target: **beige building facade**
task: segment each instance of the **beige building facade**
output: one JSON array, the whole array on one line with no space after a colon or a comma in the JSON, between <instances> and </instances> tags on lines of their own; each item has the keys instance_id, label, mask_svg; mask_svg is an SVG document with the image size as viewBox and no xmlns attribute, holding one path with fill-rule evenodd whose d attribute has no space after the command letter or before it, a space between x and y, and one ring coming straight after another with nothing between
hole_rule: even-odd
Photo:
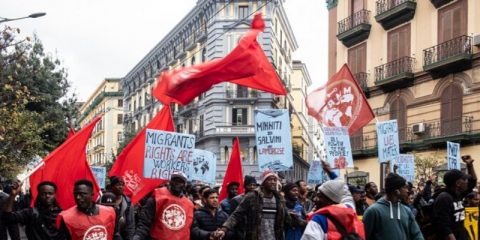
<instances>
[{"instance_id":1,"label":"beige building facade","mask_svg":"<svg viewBox=\"0 0 480 240\"><path fill-rule=\"evenodd\" d=\"M80 109L80 116L78 120L80 126L82 127L86 125L97 116L103 114L102 118L97 124L87 145L87 160L90 165L102 166L113 161L116 154L119 143L122 141L123 135L123 93L120 87L120 79L104 79Z\"/></svg>"},{"instance_id":2,"label":"beige building facade","mask_svg":"<svg viewBox=\"0 0 480 240\"><path fill-rule=\"evenodd\" d=\"M476 160L475 167L480 168L480 96L480 1L473 0L327 0L329 12L329 66L328 77L332 76L344 63L348 63L353 73L366 93L369 102L376 115L378 121L397 119L399 129L400 153L413 153L417 156L432 156L437 152L441 163L445 161L447 141L457 142L461 144L461 154L470 154ZM379 184L383 183L383 167L378 163L375 120L351 137L355 163L355 173L350 172L351 179L360 182L373 181Z\"/></svg>"}]
</instances>

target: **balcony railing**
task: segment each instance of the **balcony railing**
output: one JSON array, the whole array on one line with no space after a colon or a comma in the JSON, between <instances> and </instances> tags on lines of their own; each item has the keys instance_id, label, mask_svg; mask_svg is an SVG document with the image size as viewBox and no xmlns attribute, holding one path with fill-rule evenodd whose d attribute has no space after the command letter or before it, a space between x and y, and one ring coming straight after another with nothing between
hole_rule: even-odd
<instances>
[{"instance_id":1,"label":"balcony railing","mask_svg":"<svg viewBox=\"0 0 480 240\"><path fill-rule=\"evenodd\" d=\"M354 75L354 76L357 81L365 94L366 93L368 92L368 73L364 72L359 72L355 74Z\"/></svg>"},{"instance_id":2,"label":"balcony railing","mask_svg":"<svg viewBox=\"0 0 480 240\"><path fill-rule=\"evenodd\" d=\"M471 133L476 130L480 130L480 129L474 129L473 124L474 124L474 120L473 116L468 115L464 115L445 120L438 119L436 120L423 122L425 128L424 132L419 133L419 132L413 133L412 128L413 124L408 127L408 141L415 141L427 139L432 138L437 138L448 137L463 134Z\"/></svg>"},{"instance_id":3,"label":"balcony railing","mask_svg":"<svg viewBox=\"0 0 480 240\"><path fill-rule=\"evenodd\" d=\"M393 61L387 63L377 67L375 67L375 81L377 85L390 80L401 80L399 79L393 79L399 76L406 74L410 74L413 78L413 67L415 59L411 57L406 56Z\"/></svg>"},{"instance_id":4,"label":"balcony railing","mask_svg":"<svg viewBox=\"0 0 480 240\"><path fill-rule=\"evenodd\" d=\"M424 69L428 71L428 70L432 70L437 67L443 63L450 63L465 59L471 59L472 51L472 37L464 35L426 49L424 51Z\"/></svg>"},{"instance_id":5,"label":"balcony railing","mask_svg":"<svg viewBox=\"0 0 480 240\"><path fill-rule=\"evenodd\" d=\"M370 11L364 9L359 11L348 17L338 22L338 34L340 34L352 29L353 28L362 24L369 24L369 21Z\"/></svg>"},{"instance_id":6,"label":"balcony railing","mask_svg":"<svg viewBox=\"0 0 480 240\"><path fill-rule=\"evenodd\" d=\"M228 90L226 92L226 97L227 99L244 98L255 98L258 96L258 92L253 90L238 91Z\"/></svg>"},{"instance_id":7,"label":"balcony railing","mask_svg":"<svg viewBox=\"0 0 480 240\"><path fill-rule=\"evenodd\" d=\"M216 129L216 133L221 134L229 134L250 133L254 133L254 126L252 125L247 125L235 126L229 125L225 125L223 126L217 126Z\"/></svg>"},{"instance_id":8,"label":"balcony railing","mask_svg":"<svg viewBox=\"0 0 480 240\"><path fill-rule=\"evenodd\" d=\"M396 7L407 2L417 2L414 0L378 0L376 3L376 11L377 15L379 15L391 10Z\"/></svg>"},{"instance_id":9,"label":"balcony railing","mask_svg":"<svg viewBox=\"0 0 480 240\"><path fill-rule=\"evenodd\" d=\"M387 30L406 22L410 20L414 17L415 13L416 5L416 0L378 0L376 3L376 14L375 18L377 22L381 23L384 29Z\"/></svg>"}]
</instances>

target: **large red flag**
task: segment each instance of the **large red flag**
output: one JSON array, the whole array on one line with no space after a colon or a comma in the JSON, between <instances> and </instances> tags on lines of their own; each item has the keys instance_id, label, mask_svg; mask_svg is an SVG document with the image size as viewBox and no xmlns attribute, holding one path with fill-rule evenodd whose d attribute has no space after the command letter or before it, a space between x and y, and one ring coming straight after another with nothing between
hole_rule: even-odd
<instances>
[{"instance_id":1,"label":"large red flag","mask_svg":"<svg viewBox=\"0 0 480 240\"><path fill-rule=\"evenodd\" d=\"M56 198L59 204L62 209L67 209L75 205L73 193L74 185L75 181L82 179L88 179L94 183L94 200L98 195L100 188L92 172L86 158L86 145L96 124L101 119L101 115L93 120L76 134L70 137L61 145L51 153L45 157L40 168L29 177L32 195L32 203L34 202L37 195L37 185L43 181L49 181L54 182L57 186Z\"/></svg>"},{"instance_id":2,"label":"large red flag","mask_svg":"<svg viewBox=\"0 0 480 240\"><path fill-rule=\"evenodd\" d=\"M125 194L131 197L133 203L136 203L166 180L158 179L147 179L143 177L144 156L146 128L168 131L175 131L170 106L165 104L162 109L139 133L122 151L117 158L108 175L111 176L122 176L125 183L126 188L124 188Z\"/></svg>"},{"instance_id":3,"label":"large red flag","mask_svg":"<svg viewBox=\"0 0 480 240\"><path fill-rule=\"evenodd\" d=\"M66 139L68 140L69 138L75 135L75 131L71 126L69 129L69 132Z\"/></svg>"},{"instance_id":4,"label":"large red flag","mask_svg":"<svg viewBox=\"0 0 480 240\"><path fill-rule=\"evenodd\" d=\"M220 202L227 197L227 187L230 183L234 182L238 182L240 184L238 190L238 194L242 194L244 190L243 185L243 175L242 164L240 156L240 152L239 141L238 137L234 140L234 144L228 165L226 171L223 182L221 190L219 197Z\"/></svg>"},{"instance_id":5,"label":"large red flag","mask_svg":"<svg viewBox=\"0 0 480 240\"><path fill-rule=\"evenodd\" d=\"M162 73L159 77L158 83L153 91L153 95L161 101L166 104L173 102L185 105L202 93L208 90L214 85L223 82L231 82L248 87L281 95L286 95L286 91L275 70L256 39L259 33L264 30L265 24L260 14L257 14L252 22L252 27L242 38L235 49L222 59L217 59L201 64L181 68Z\"/></svg>"},{"instance_id":6,"label":"large red flag","mask_svg":"<svg viewBox=\"0 0 480 240\"><path fill-rule=\"evenodd\" d=\"M332 76L326 84L310 93L306 98L306 103L308 110L308 114L317 119L318 122L326 126L347 127L351 136L358 130L370 122L375 116L361 88L358 83L354 78L347 64L344 64L340 70L336 74Z\"/></svg>"}]
</instances>

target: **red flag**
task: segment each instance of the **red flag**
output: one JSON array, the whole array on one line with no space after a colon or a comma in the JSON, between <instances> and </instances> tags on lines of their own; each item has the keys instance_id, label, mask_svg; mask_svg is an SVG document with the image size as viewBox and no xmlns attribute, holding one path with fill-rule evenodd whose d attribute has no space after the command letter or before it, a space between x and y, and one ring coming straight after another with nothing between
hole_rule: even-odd
<instances>
[{"instance_id":1,"label":"red flag","mask_svg":"<svg viewBox=\"0 0 480 240\"><path fill-rule=\"evenodd\" d=\"M370 122L375 116L361 88L358 83L354 78L347 64L344 64L338 73L332 76L326 84L310 93L306 98L306 103L308 110L308 114L317 119L321 123L326 126L347 127L351 136L358 130Z\"/></svg>"},{"instance_id":2,"label":"red flag","mask_svg":"<svg viewBox=\"0 0 480 240\"><path fill-rule=\"evenodd\" d=\"M185 67L162 73L159 78L158 84L153 91L153 95L165 104L175 102L183 105L187 104L196 97L202 93L208 90L214 85L223 82L231 82L248 87L281 95L286 95L286 91L274 68L268 60L263 50L256 39L259 33L263 32L265 25L260 13L257 14L252 22L252 27L242 38L235 49L222 59L217 59L201 64Z\"/></svg>"},{"instance_id":3,"label":"red flag","mask_svg":"<svg viewBox=\"0 0 480 240\"><path fill-rule=\"evenodd\" d=\"M74 185L75 181L82 179L88 179L94 183L94 200L98 195L100 189L86 159L86 145L96 124L101 118L103 116L100 115L74 135L70 137L61 145L46 157L44 159L41 167L30 176L30 182L32 194L32 203L34 202L37 195L37 185L43 181L49 181L54 182L57 186L56 199L62 209L67 209L75 205L73 193Z\"/></svg>"},{"instance_id":4,"label":"red flag","mask_svg":"<svg viewBox=\"0 0 480 240\"><path fill-rule=\"evenodd\" d=\"M158 179L147 179L143 177L143 165L145 142L146 129L154 129L168 131L175 131L170 106L165 104L162 109L139 133L123 150L117 158L108 175L111 176L122 176L126 187L124 188L125 194L131 197L133 203L136 203L166 180Z\"/></svg>"},{"instance_id":5,"label":"red flag","mask_svg":"<svg viewBox=\"0 0 480 240\"><path fill-rule=\"evenodd\" d=\"M243 173L241 160L240 155L239 139L237 137L234 142L234 144L228 165L226 171L219 198L220 202L227 197L227 186L232 182L237 182L240 184L238 188L238 194L242 194L244 190L243 185Z\"/></svg>"},{"instance_id":6,"label":"red flag","mask_svg":"<svg viewBox=\"0 0 480 240\"><path fill-rule=\"evenodd\" d=\"M69 132L66 139L68 140L69 138L75 135L75 131L71 126L69 129Z\"/></svg>"}]
</instances>

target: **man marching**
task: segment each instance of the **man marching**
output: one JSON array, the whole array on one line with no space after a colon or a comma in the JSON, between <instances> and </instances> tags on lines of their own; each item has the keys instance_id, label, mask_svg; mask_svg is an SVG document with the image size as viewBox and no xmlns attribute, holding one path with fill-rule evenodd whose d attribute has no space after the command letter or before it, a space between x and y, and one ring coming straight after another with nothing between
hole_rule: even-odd
<instances>
[{"instance_id":1,"label":"man marching","mask_svg":"<svg viewBox=\"0 0 480 240\"><path fill-rule=\"evenodd\" d=\"M79 240L87 239L106 240L112 240L115 227L115 221L116 217L114 208L95 204L93 200L93 183L86 179L75 182L74 189L74 195L76 206L61 212L57 221L57 225L59 225L59 234L58 239L62 240L66 239Z\"/></svg>"}]
</instances>

